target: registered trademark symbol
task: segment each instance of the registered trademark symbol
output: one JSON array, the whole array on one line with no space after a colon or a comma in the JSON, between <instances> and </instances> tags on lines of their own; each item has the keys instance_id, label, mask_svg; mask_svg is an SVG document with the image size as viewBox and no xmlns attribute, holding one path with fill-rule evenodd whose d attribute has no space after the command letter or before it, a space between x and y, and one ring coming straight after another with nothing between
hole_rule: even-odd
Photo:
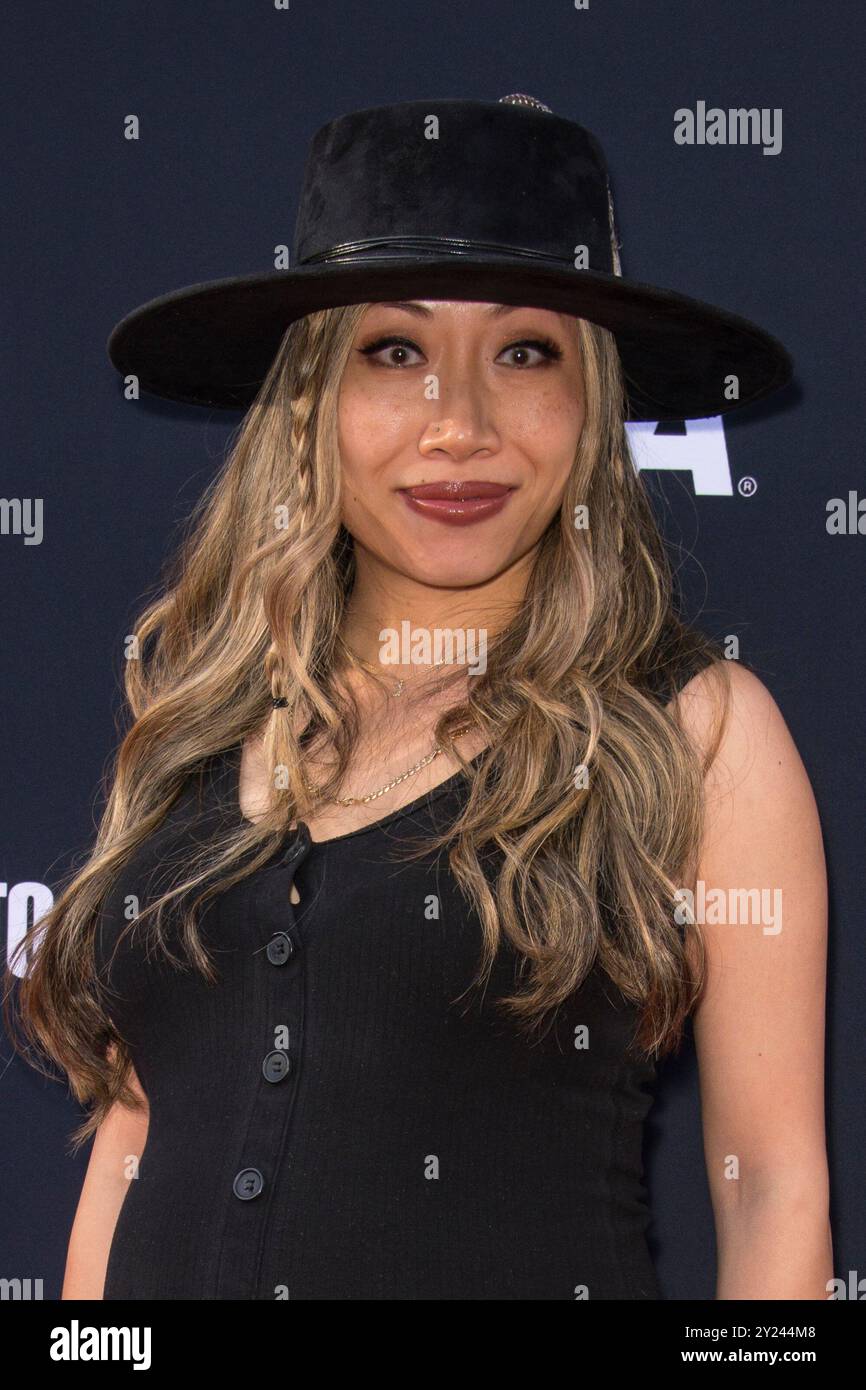
<instances>
[{"instance_id":1,"label":"registered trademark symbol","mask_svg":"<svg viewBox=\"0 0 866 1390\"><path fill-rule=\"evenodd\" d=\"M754 477L747 475L739 480L738 485L739 494L745 497L751 497L757 491L757 483Z\"/></svg>"}]
</instances>

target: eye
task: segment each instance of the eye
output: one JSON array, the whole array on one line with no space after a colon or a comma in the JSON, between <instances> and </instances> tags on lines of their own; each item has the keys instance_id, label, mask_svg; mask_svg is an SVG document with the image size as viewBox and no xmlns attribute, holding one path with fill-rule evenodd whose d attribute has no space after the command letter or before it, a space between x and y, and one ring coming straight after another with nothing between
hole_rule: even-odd
<instances>
[{"instance_id":1,"label":"eye","mask_svg":"<svg viewBox=\"0 0 866 1390\"><path fill-rule=\"evenodd\" d=\"M540 339L525 339L512 343L502 350L500 357L508 353L520 353L525 354L535 352L541 355L542 361L530 361L514 362L508 364L523 369L534 366L546 366L551 362L562 358L562 351L554 341L545 337Z\"/></svg>"},{"instance_id":2,"label":"eye","mask_svg":"<svg viewBox=\"0 0 866 1390\"><path fill-rule=\"evenodd\" d=\"M376 339L358 350L361 355L375 361L377 365L394 369L416 365L410 358L413 352L423 358L423 353L419 346L408 338L396 335L386 335ZM508 353L523 354L522 360L513 361L507 365L523 370L534 367L543 367L563 356L562 349L550 338L528 338L516 341L501 350L499 358ZM533 352L537 355L535 360L530 359Z\"/></svg>"},{"instance_id":3,"label":"eye","mask_svg":"<svg viewBox=\"0 0 866 1390\"><path fill-rule=\"evenodd\" d=\"M387 351L387 358L377 360L377 364L387 368L399 368L413 363L405 361L405 357L401 360L394 360L393 354L399 351L402 355L413 352L421 354L421 350L417 345L407 338L392 335L378 338L364 347L357 350L360 354L372 359L379 359L379 354Z\"/></svg>"}]
</instances>

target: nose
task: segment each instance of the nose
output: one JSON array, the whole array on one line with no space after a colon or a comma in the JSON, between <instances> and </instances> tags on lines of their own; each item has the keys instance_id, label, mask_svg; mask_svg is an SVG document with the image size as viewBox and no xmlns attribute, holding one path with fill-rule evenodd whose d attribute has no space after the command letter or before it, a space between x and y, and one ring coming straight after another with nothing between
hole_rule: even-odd
<instances>
[{"instance_id":1,"label":"nose","mask_svg":"<svg viewBox=\"0 0 866 1390\"><path fill-rule=\"evenodd\" d=\"M456 460L468 458L480 452L486 454L496 452L499 447L498 433L486 407L481 393L465 386L449 388L446 401L439 400L438 404L445 407L445 413L428 420L419 443L419 452L426 457L445 454Z\"/></svg>"}]
</instances>

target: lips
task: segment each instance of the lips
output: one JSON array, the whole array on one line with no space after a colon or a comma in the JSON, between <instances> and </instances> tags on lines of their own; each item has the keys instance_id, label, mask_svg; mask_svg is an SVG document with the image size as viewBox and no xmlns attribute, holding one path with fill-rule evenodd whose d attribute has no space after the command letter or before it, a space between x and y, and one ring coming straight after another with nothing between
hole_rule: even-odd
<instances>
[{"instance_id":1,"label":"lips","mask_svg":"<svg viewBox=\"0 0 866 1390\"><path fill-rule=\"evenodd\" d=\"M421 500L466 501L477 499L496 499L504 496L513 489L508 485L492 482L471 481L461 480L459 481L441 481L400 489L409 496Z\"/></svg>"},{"instance_id":2,"label":"lips","mask_svg":"<svg viewBox=\"0 0 866 1390\"><path fill-rule=\"evenodd\" d=\"M453 527L470 526L499 514L508 504L508 500L517 488L502 483L473 480L445 480L398 489L410 511L429 520Z\"/></svg>"}]
</instances>

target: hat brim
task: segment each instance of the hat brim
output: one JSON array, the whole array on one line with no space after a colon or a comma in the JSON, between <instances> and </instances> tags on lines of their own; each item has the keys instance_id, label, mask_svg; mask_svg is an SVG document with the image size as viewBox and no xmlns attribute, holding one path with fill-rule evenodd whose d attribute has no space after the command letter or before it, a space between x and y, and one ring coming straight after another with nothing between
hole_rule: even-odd
<instances>
[{"instance_id":1,"label":"hat brim","mask_svg":"<svg viewBox=\"0 0 866 1390\"><path fill-rule=\"evenodd\" d=\"M789 354L778 340L749 320L670 290L603 273L467 258L413 258L311 266L195 284L149 301L127 315L113 329L106 345L110 361L123 376L134 374L142 391L179 402L226 409L246 409L253 401L290 323L317 310L355 303L397 299L453 299L528 305L585 318L614 332L628 388L629 420L668 421L716 416L759 400L788 383L794 368ZM737 393L732 397L730 377L737 378Z\"/></svg>"}]
</instances>

